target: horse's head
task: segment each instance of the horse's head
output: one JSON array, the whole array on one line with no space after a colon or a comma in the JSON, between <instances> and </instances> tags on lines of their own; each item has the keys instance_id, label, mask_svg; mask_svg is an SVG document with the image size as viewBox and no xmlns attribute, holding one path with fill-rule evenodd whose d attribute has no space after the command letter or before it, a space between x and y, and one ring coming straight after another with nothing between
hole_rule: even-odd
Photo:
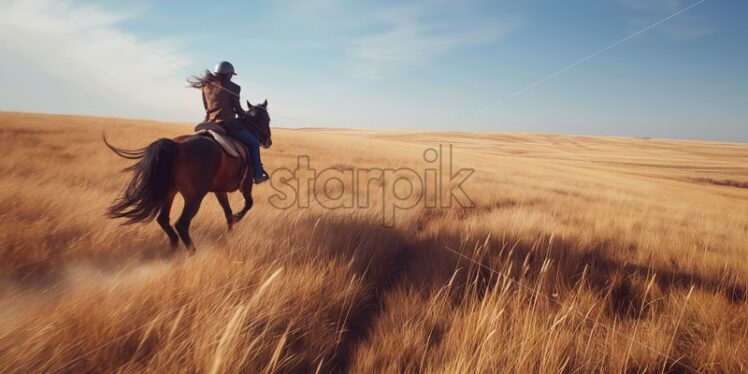
<instances>
[{"instance_id":1,"label":"horse's head","mask_svg":"<svg viewBox=\"0 0 748 374\"><path fill-rule=\"evenodd\" d=\"M247 100L246 102L249 109L246 111L249 131L253 134L264 148L269 148L272 144L270 126L270 118L267 109L267 99L261 104L257 105L253 105Z\"/></svg>"}]
</instances>

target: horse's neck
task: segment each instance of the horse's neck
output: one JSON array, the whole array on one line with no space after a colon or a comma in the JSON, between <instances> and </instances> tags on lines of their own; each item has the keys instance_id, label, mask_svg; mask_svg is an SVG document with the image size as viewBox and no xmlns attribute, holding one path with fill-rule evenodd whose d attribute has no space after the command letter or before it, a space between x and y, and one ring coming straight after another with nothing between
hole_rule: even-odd
<instances>
[{"instance_id":1,"label":"horse's neck","mask_svg":"<svg viewBox=\"0 0 748 374\"><path fill-rule=\"evenodd\" d=\"M256 123L253 117L246 117L244 120L245 126L250 133L257 139L259 140L261 138L259 137L260 133L259 128Z\"/></svg>"}]
</instances>

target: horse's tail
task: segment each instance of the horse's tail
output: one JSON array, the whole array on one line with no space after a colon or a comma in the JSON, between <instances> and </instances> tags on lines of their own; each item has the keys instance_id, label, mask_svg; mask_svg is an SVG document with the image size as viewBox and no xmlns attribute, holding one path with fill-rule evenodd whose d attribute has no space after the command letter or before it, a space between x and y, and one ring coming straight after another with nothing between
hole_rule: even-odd
<instances>
[{"instance_id":1,"label":"horse's tail","mask_svg":"<svg viewBox=\"0 0 748 374\"><path fill-rule=\"evenodd\" d=\"M109 144L104 133L102 133L103 142L104 142L106 146L119 156L128 159L139 159L143 157L145 153L146 149L147 148L143 148L134 150L128 150L121 148L116 147Z\"/></svg>"},{"instance_id":2,"label":"horse's tail","mask_svg":"<svg viewBox=\"0 0 748 374\"><path fill-rule=\"evenodd\" d=\"M178 144L173 140L162 138L139 150L127 150L116 148L106 143L109 148L122 157L130 159L136 159L140 161L124 170L135 172L122 196L118 198L108 210L108 216L114 218L127 218L127 224L152 220L158 213L172 185L172 165L178 150Z\"/></svg>"}]
</instances>

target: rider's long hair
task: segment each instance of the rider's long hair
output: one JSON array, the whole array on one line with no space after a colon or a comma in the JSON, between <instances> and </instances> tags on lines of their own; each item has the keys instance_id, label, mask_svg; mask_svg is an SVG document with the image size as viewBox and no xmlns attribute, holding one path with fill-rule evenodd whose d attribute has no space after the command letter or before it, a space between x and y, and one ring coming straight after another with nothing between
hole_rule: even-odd
<instances>
[{"instance_id":1,"label":"rider's long hair","mask_svg":"<svg viewBox=\"0 0 748 374\"><path fill-rule=\"evenodd\" d=\"M194 88L201 89L206 86L219 83L224 80L228 78L227 74L215 74L206 69L202 76L193 76L187 79L189 86Z\"/></svg>"}]
</instances>

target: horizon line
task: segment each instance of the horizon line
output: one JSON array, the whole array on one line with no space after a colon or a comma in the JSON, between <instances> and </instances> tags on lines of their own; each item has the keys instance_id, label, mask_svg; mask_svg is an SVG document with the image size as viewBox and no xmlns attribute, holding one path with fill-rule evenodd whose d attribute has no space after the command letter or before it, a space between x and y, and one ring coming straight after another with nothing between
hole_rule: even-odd
<instances>
[{"instance_id":1,"label":"horizon line","mask_svg":"<svg viewBox=\"0 0 748 374\"><path fill-rule=\"evenodd\" d=\"M564 136L571 137L591 137L614 138L666 141L714 143L741 145L748 145L748 141L736 141L714 140L687 138L667 138L643 136L625 135L607 135L591 134L569 133L557 133L510 131L461 130L443 129L410 129L388 128L350 127L326 126L314 125L310 124L302 127L293 127L271 126L274 128L288 130L340 130L363 131L401 131L431 133L454 133L477 134L505 134L538 135ZM20 114L50 116L63 116L97 118L106 119L118 119L123 120L157 122L171 124L197 124L201 122L180 121L156 119L137 117L125 117L71 113L29 112L0 109L0 114Z\"/></svg>"}]
</instances>

